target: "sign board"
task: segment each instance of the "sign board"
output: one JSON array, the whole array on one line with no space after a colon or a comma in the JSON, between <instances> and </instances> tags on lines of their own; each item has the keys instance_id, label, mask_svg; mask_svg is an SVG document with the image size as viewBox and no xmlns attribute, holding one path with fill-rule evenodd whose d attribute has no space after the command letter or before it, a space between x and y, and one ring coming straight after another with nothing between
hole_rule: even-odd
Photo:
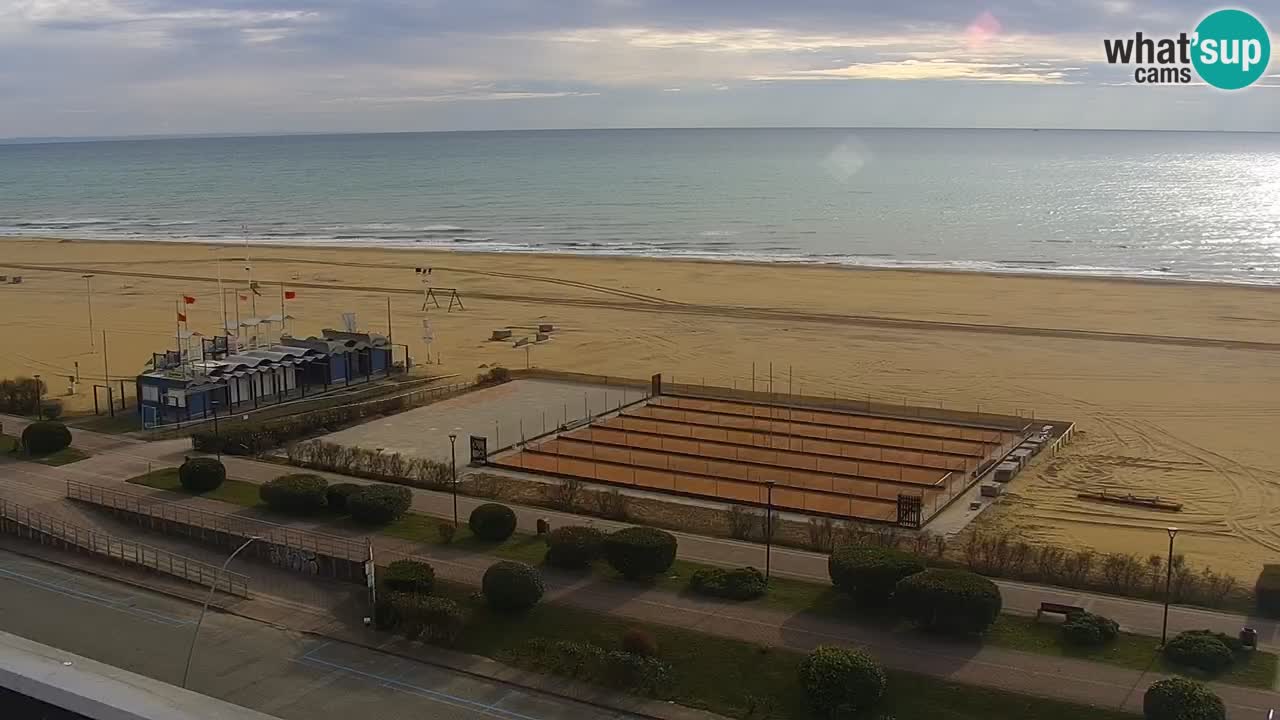
<instances>
[{"instance_id":1,"label":"sign board","mask_svg":"<svg viewBox=\"0 0 1280 720\"><path fill-rule=\"evenodd\" d=\"M375 588L376 581L375 574L375 567L373 559L365 560L365 572L368 588L372 590Z\"/></svg>"},{"instance_id":2,"label":"sign board","mask_svg":"<svg viewBox=\"0 0 1280 720\"><path fill-rule=\"evenodd\" d=\"M352 312L346 312L342 314L343 326L346 332L350 332L352 333L357 332L357 326L356 313Z\"/></svg>"},{"instance_id":3,"label":"sign board","mask_svg":"<svg viewBox=\"0 0 1280 720\"><path fill-rule=\"evenodd\" d=\"M422 340L427 343L430 343L434 341L434 330L430 323L429 319L424 318L422 321Z\"/></svg>"},{"instance_id":4,"label":"sign board","mask_svg":"<svg viewBox=\"0 0 1280 720\"><path fill-rule=\"evenodd\" d=\"M487 436L478 436L472 435L470 438L470 460L472 465L484 465L487 460Z\"/></svg>"}]
</instances>

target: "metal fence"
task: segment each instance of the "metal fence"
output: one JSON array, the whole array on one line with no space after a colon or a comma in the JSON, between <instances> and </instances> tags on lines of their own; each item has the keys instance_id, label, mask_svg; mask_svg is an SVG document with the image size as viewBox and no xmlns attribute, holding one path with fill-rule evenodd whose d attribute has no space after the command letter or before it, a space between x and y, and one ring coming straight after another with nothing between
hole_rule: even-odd
<instances>
[{"instance_id":1,"label":"metal fence","mask_svg":"<svg viewBox=\"0 0 1280 720\"><path fill-rule=\"evenodd\" d=\"M205 587L214 587L226 593L248 598L249 577L233 572L222 572L219 567L156 547L117 537L91 529L77 526L29 508L0 499L0 530L6 533L27 538L51 539L90 553L174 576Z\"/></svg>"},{"instance_id":2,"label":"metal fence","mask_svg":"<svg viewBox=\"0 0 1280 720\"><path fill-rule=\"evenodd\" d=\"M292 557L308 558L305 562L316 563L315 555L360 564L368 559L368 541L364 538L356 539L296 529L260 520L204 510L177 503L171 503L69 479L66 484L67 498L127 513L137 522L157 529L182 528L182 534L225 546L237 545L250 537L258 537L275 556L283 550Z\"/></svg>"}]
</instances>

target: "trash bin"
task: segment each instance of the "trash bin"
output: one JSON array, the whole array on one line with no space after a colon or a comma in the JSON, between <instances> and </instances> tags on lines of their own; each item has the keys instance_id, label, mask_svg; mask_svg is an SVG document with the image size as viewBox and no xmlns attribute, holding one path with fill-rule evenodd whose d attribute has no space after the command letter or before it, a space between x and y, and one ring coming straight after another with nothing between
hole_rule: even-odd
<instances>
[{"instance_id":1,"label":"trash bin","mask_svg":"<svg viewBox=\"0 0 1280 720\"><path fill-rule=\"evenodd\" d=\"M550 529L549 521L543 518L539 518L536 523L537 534L542 535L549 533Z\"/></svg>"},{"instance_id":2,"label":"trash bin","mask_svg":"<svg viewBox=\"0 0 1280 720\"><path fill-rule=\"evenodd\" d=\"M1249 627L1243 627L1239 634L1239 639L1244 647L1252 650L1257 648L1258 633L1256 629Z\"/></svg>"}]
</instances>

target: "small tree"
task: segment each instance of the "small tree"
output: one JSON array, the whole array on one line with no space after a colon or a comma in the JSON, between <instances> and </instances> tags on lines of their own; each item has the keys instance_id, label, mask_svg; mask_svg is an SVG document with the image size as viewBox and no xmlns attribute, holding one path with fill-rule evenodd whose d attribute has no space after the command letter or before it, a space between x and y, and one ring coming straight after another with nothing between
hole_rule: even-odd
<instances>
[{"instance_id":1,"label":"small tree","mask_svg":"<svg viewBox=\"0 0 1280 720\"><path fill-rule=\"evenodd\" d=\"M835 588L856 598L860 604L881 605L887 603L897 584L902 579L926 569L920 558L908 552L882 547L849 545L837 548L829 558L829 574Z\"/></svg>"},{"instance_id":2,"label":"small tree","mask_svg":"<svg viewBox=\"0 0 1280 720\"><path fill-rule=\"evenodd\" d=\"M318 476L310 474L291 474L278 477L260 486L259 493L261 500L272 509L277 511L303 515L313 513L323 509L326 505L327 481Z\"/></svg>"},{"instance_id":3,"label":"small tree","mask_svg":"<svg viewBox=\"0 0 1280 720\"><path fill-rule=\"evenodd\" d=\"M201 493L211 491L218 487L225 481L226 473L224 465L218 459L205 457L186 458L179 468L179 482L188 491L194 493Z\"/></svg>"},{"instance_id":4,"label":"small tree","mask_svg":"<svg viewBox=\"0 0 1280 720\"><path fill-rule=\"evenodd\" d=\"M375 484L363 487L347 496L346 508L353 519L366 524L384 524L403 516L410 506L412 498L410 490L405 487L381 484Z\"/></svg>"},{"instance_id":5,"label":"small tree","mask_svg":"<svg viewBox=\"0 0 1280 720\"><path fill-rule=\"evenodd\" d=\"M1226 710L1223 701L1203 684L1184 678L1172 678L1157 681L1150 686L1144 695L1143 704L1143 715L1146 720L1226 720Z\"/></svg>"},{"instance_id":6,"label":"small tree","mask_svg":"<svg viewBox=\"0 0 1280 720\"><path fill-rule=\"evenodd\" d=\"M72 441L71 433L63 423L50 421L42 421L29 424L23 431L21 436L22 446L26 453L32 456L45 456L69 447Z\"/></svg>"},{"instance_id":7,"label":"small tree","mask_svg":"<svg viewBox=\"0 0 1280 720\"><path fill-rule=\"evenodd\" d=\"M388 565L383 577L384 584L388 590L395 592L428 595L433 591L435 576L433 567L428 563L406 559L394 561Z\"/></svg>"},{"instance_id":8,"label":"small tree","mask_svg":"<svg viewBox=\"0 0 1280 720\"><path fill-rule=\"evenodd\" d=\"M485 503L475 508L469 517L468 524L473 535L482 540L490 542L501 542L506 540L514 533L517 523L516 515L509 507L496 503Z\"/></svg>"},{"instance_id":9,"label":"small tree","mask_svg":"<svg viewBox=\"0 0 1280 720\"><path fill-rule=\"evenodd\" d=\"M646 527L631 527L616 531L605 537L604 548L605 556L610 565L625 578L633 580L645 580L650 579L668 570L674 562L677 546L677 539L668 532Z\"/></svg>"},{"instance_id":10,"label":"small tree","mask_svg":"<svg viewBox=\"0 0 1280 720\"><path fill-rule=\"evenodd\" d=\"M545 558L546 564L565 569L582 569L590 567L601 555L603 551L604 534L594 527L582 526L563 526L552 531L547 537L548 547Z\"/></svg>"},{"instance_id":11,"label":"small tree","mask_svg":"<svg viewBox=\"0 0 1280 720\"><path fill-rule=\"evenodd\" d=\"M979 634L986 630L997 618L1002 607L1002 600L998 587L988 579L968 571L944 569L929 569L904 578L897 585L893 597L894 606L903 617L925 628L939 632L961 634Z\"/></svg>"},{"instance_id":12,"label":"small tree","mask_svg":"<svg viewBox=\"0 0 1280 720\"><path fill-rule=\"evenodd\" d=\"M524 563L512 561L499 561L488 568L482 579L482 594L492 609L502 612L522 612L534 607L544 594L544 587L541 577L536 569Z\"/></svg>"},{"instance_id":13,"label":"small tree","mask_svg":"<svg viewBox=\"0 0 1280 720\"><path fill-rule=\"evenodd\" d=\"M808 698L813 715L820 718L843 719L857 716L878 705L888 684L884 669L869 656L857 650L828 646L819 646L801 664L799 672L800 683Z\"/></svg>"}]
</instances>

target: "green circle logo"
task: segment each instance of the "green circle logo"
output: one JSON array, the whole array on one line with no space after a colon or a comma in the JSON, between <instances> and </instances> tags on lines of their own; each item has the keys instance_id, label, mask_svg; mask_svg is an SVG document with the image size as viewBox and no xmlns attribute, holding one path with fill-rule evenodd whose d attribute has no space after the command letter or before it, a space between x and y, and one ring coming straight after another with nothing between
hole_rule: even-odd
<instances>
[{"instance_id":1,"label":"green circle logo","mask_svg":"<svg viewBox=\"0 0 1280 720\"><path fill-rule=\"evenodd\" d=\"M1270 40L1266 28L1252 15L1241 10L1223 9L1208 15L1197 26L1192 61L1200 77L1211 86L1226 90L1241 89L1252 84L1264 74L1270 61Z\"/></svg>"}]
</instances>

